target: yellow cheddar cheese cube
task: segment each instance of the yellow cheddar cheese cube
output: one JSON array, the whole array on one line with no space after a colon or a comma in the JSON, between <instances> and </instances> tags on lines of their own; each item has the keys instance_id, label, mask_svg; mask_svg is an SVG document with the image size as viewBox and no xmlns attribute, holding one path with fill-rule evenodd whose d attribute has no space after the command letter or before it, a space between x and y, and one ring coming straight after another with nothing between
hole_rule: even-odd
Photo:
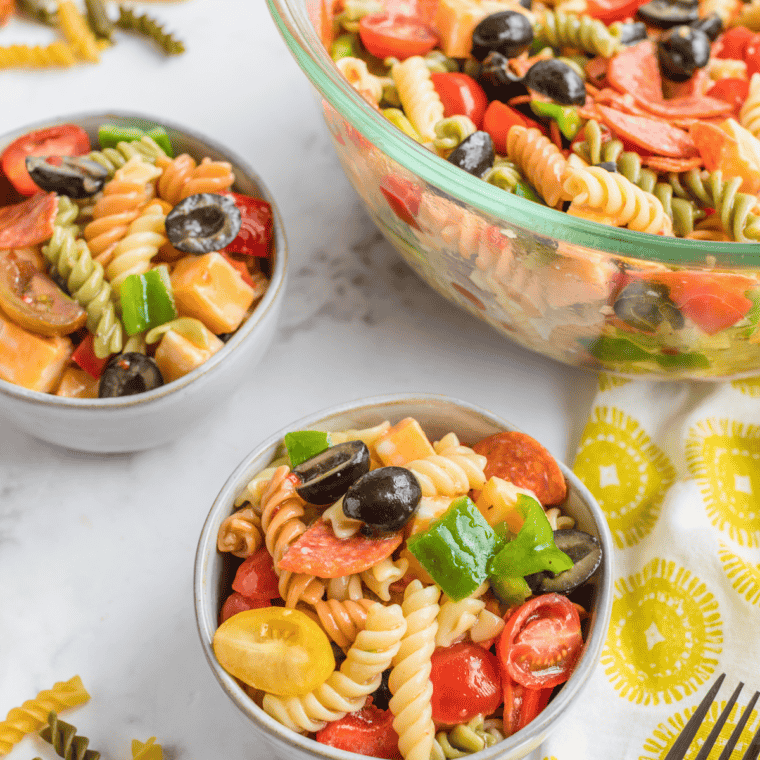
<instances>
[{"instance_id":1,"label":"yellow cheddar cheese cube","mask_svg":"<svg viewBox=\"0 0 760 760\"><path fill-rule=\"evenodd\" d=\"M213 332L217 334L232 332L240 326L254 300L255 292L243 279L240 273L218 251L198 256L188 256L177 262L170 277L177 309L181 315L194 317L200 320Z\"/></svg>"},{"instance_id":2,"label":"yellow cheddar cheese cube","mask_svg":"<svg viewBox=\"0 0 760 760\"><path fill-rule=\"evenodd\" d=\"M418 422L412 418L406 418L390 428L379 438L375 445L375 450L378 456L385 466L402 466L409 462L419 459L423 459L435 453L433 447Z\"/></svg>"},{"instance_id":3,"label":"yellow cheddar cheese cube","mask_svg":"<svg viewBox=\"0 0 760 760\"><path fill-rule=\"evenodd\" d=\"M72 340L65 336L44 337L27 331L17 325L0 311L0 378L11 383L33 390L47 393L58 385L61 375L73 350Z\"/></svg>"},{"instance_id":4,"label":"yellow cheddar cheese cube","mask_svg":"<svg viewBox=\"0 0 760 760\"><path fill-rule=\"evenodd\" d=\"M99 380L80 368L74 367L68 367L64 372L55 395L70 398L84 398L91 399L98 398L98 394Z\"/></svg>"},{"instance_id":5,"label":"yellow cheddar cheese cube","mask_svg":"<svg viewBox=\"0 0 760 760\"><path fill-rule=\"evenodd\" d=\"M224 343L212 333L208 331L208 347L204 348L197 345L186 337L173 330L169 330L165 333L158 346L154 358L165 382L170 382L184 376L203 363L211 356L223 347Z\"/></svg>"},{"instance_id":6,"label":"yellow cheddar cheese cube","mask_svg":"<svg viewBox=\"0 0 760 760\"><path fill-rule=\"evenodd\" d=\"M476 501L476 505L488 523L492 526L505 522L512 533L518 533L524 521L523 515L516 509L517 495L523 493L535 499L535 494L528 489L519 487L508 481L497 477L491 477L481 491Z\"/></svg>"}]
</instances>

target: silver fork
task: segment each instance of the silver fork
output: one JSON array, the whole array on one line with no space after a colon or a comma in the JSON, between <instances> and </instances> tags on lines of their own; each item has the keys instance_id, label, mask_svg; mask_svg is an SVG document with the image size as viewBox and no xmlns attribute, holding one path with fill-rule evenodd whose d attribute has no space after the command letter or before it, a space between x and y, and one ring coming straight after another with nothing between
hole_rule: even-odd
<instances>
[{"instance_id":1,"label":"silver fork","mask_svg":"<svg viewBox=\"0 0 760 760\"><path fill-rule=\"evenodd\" d=\"M725 672L719 676L693 714L663 760L684 760L693 740L697 733L726 676ZM744 685L740 681L694 760L706 760L718 737ZM760 692L756 691L742 713L718 760L729 760L756 703L760 696ZM760 726L743 756L740 760L756 760L760 754Z\"/></svg>"}]
</instances>

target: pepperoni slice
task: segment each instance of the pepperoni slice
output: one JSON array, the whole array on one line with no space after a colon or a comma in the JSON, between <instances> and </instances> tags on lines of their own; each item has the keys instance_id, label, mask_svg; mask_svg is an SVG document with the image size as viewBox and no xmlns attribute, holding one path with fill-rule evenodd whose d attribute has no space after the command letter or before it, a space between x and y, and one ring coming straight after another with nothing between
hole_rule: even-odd
<instances>
[{"instance_id":1,"label":"pepperoni slice","mask_svg":"<svg viewBox=\"0 0 760 760\"><path fill-rule=\"evenodd\" d=\"M675 158L688 158L698 155L696 145L688 133L661 120L650 117L630 115L606 106L598 105L598 110L607 126L616 134L637 146L646 150L655 155L660 155Z\"/></svg>"},{"instance_id":2,"label":"pepperoni slice","mask_svg":"<svg viewBox=\"0 0 760 760\"><path fill-rule=\"evenodd\" d=\"M520 487L532 490L543 506L561 503L566 498L567 488L563 474L554 458L546 448L529 435L516 431L497 433L473 445L474 450L488 459L484 471L487 479L494 476L507 480Z\"/></svg>"},{"instance_id":3,"label":"pepperoni slice","mask_svg":"<svg viewBox=\"0 0 760 760\"><path fill-rule=\"evenodd\" d=\"M652 40L645 40L621 51L610 62L607 74L608 81L619 91L632 94L638 105L650 113L667 119L678 118L702 118L727 114L732 110L730 104L707 96L695 94L665 100L662 93L662 80Z\"/></svg>"},{"instance_id":4,"label":"pepperoni slice","mask_svg":"<svg viewBox=\"0 0 760 760\"><path fill-rule=\"evenodd\" d=\"M309 527L288 549L278 564L279 569L293 572L310 574L322 578L332 578L361 572L373 566L390 555L401 543L404 534L400 531L378 538L366 537L358 533L349 538L341 539L336 537L329 522L319 519Z\"/></svg>"},{"instance_id":5,"label":"pepperoni slice","mask_svg":"<svg viewBox=\"0 0 760 760\"><path fill-rule=\"evenodd\" d=\"M694 169L700 168L703 164L703 160L701 156L697 156L692 158L672 158L661 156L649 156L642 159L642 164L659 173L666 173L670 172L677 173L682 173Z\"/></svg>"},{"instance_id":6,"label":"pepperoni slice","mask_svg":"<svg viewBox=\"0 0 760 760\"><path fill-rule=\"evenodd\" d=\"M35 245L48 240L53 233L55 219L58 207L58 199L55 193L39 193L20 203L0 208L0 249L19 248Z\"/></svg>"}]
</instances>

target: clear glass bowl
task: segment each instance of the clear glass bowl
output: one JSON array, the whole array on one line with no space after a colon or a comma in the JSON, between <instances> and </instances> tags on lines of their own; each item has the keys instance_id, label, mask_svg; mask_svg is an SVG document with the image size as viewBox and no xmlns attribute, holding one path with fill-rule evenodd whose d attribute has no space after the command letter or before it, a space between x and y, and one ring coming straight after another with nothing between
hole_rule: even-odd
<instances>
[{"instance_id":1,"label":"clear glass bowl","mask_svg":"<svg viewBox=\"0 0 760 760\"><path fill-rule=\"evenodd\" d=\"M324 0L267 0L273 17L290 50L317 91L335 150L347 175L379 229L410 266L437 292L522 346L564 363L631 377L720 380L760 373L760 330L756 326L760 303L760 243L721 243L656 236L579 219L503 191L464 172L408 138L360 96L335 67L321 39Z\"/></svg>"}]
</instances>

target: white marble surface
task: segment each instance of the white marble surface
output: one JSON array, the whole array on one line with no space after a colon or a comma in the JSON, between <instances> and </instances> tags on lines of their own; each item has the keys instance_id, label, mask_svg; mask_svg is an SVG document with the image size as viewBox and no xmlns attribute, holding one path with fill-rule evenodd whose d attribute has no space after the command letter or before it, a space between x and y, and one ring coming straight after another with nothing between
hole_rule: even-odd
<instances>
[{"instance_id":1,"label":"white marble surface","mask_svg":"<svg viewBox=\"0 0 760 760\"><path fill-rule=\"evenodd\" d=\"M265 757L250 731L227 701L205 662L197 637L193 608L192 569L197 538L211 502L233 468L258 441L301 416L347 399L393 392L441 392L485 406L537 437L559 458L571 459L593 392L595 378L511 346L490 329L443 300L413 274L374 228L338 165L308 83L277 32L263 0L190 0L140 5L162 19L187 43L186 55L166 59L137 38L119 34L117 45L103 54L102 63L61 71L0 72L0 133L52 116L107 108L137 111L185 124L233 148L255 165L277 200L287 230L291 265L281 327L264 363L239 390L229 407L184 439L154 451L132 455L96 456L55 448L17 432L0 418L0 715L55 682L80 674L93 697L88 705L68 714L106 758L128 758L131 738L159 737L169 760ZM52 31L14 21L0 31L0 44L49 42ZM29 737L11 751L10 760L54 756L41 741Z\"/></svg>"}]
</instances>

